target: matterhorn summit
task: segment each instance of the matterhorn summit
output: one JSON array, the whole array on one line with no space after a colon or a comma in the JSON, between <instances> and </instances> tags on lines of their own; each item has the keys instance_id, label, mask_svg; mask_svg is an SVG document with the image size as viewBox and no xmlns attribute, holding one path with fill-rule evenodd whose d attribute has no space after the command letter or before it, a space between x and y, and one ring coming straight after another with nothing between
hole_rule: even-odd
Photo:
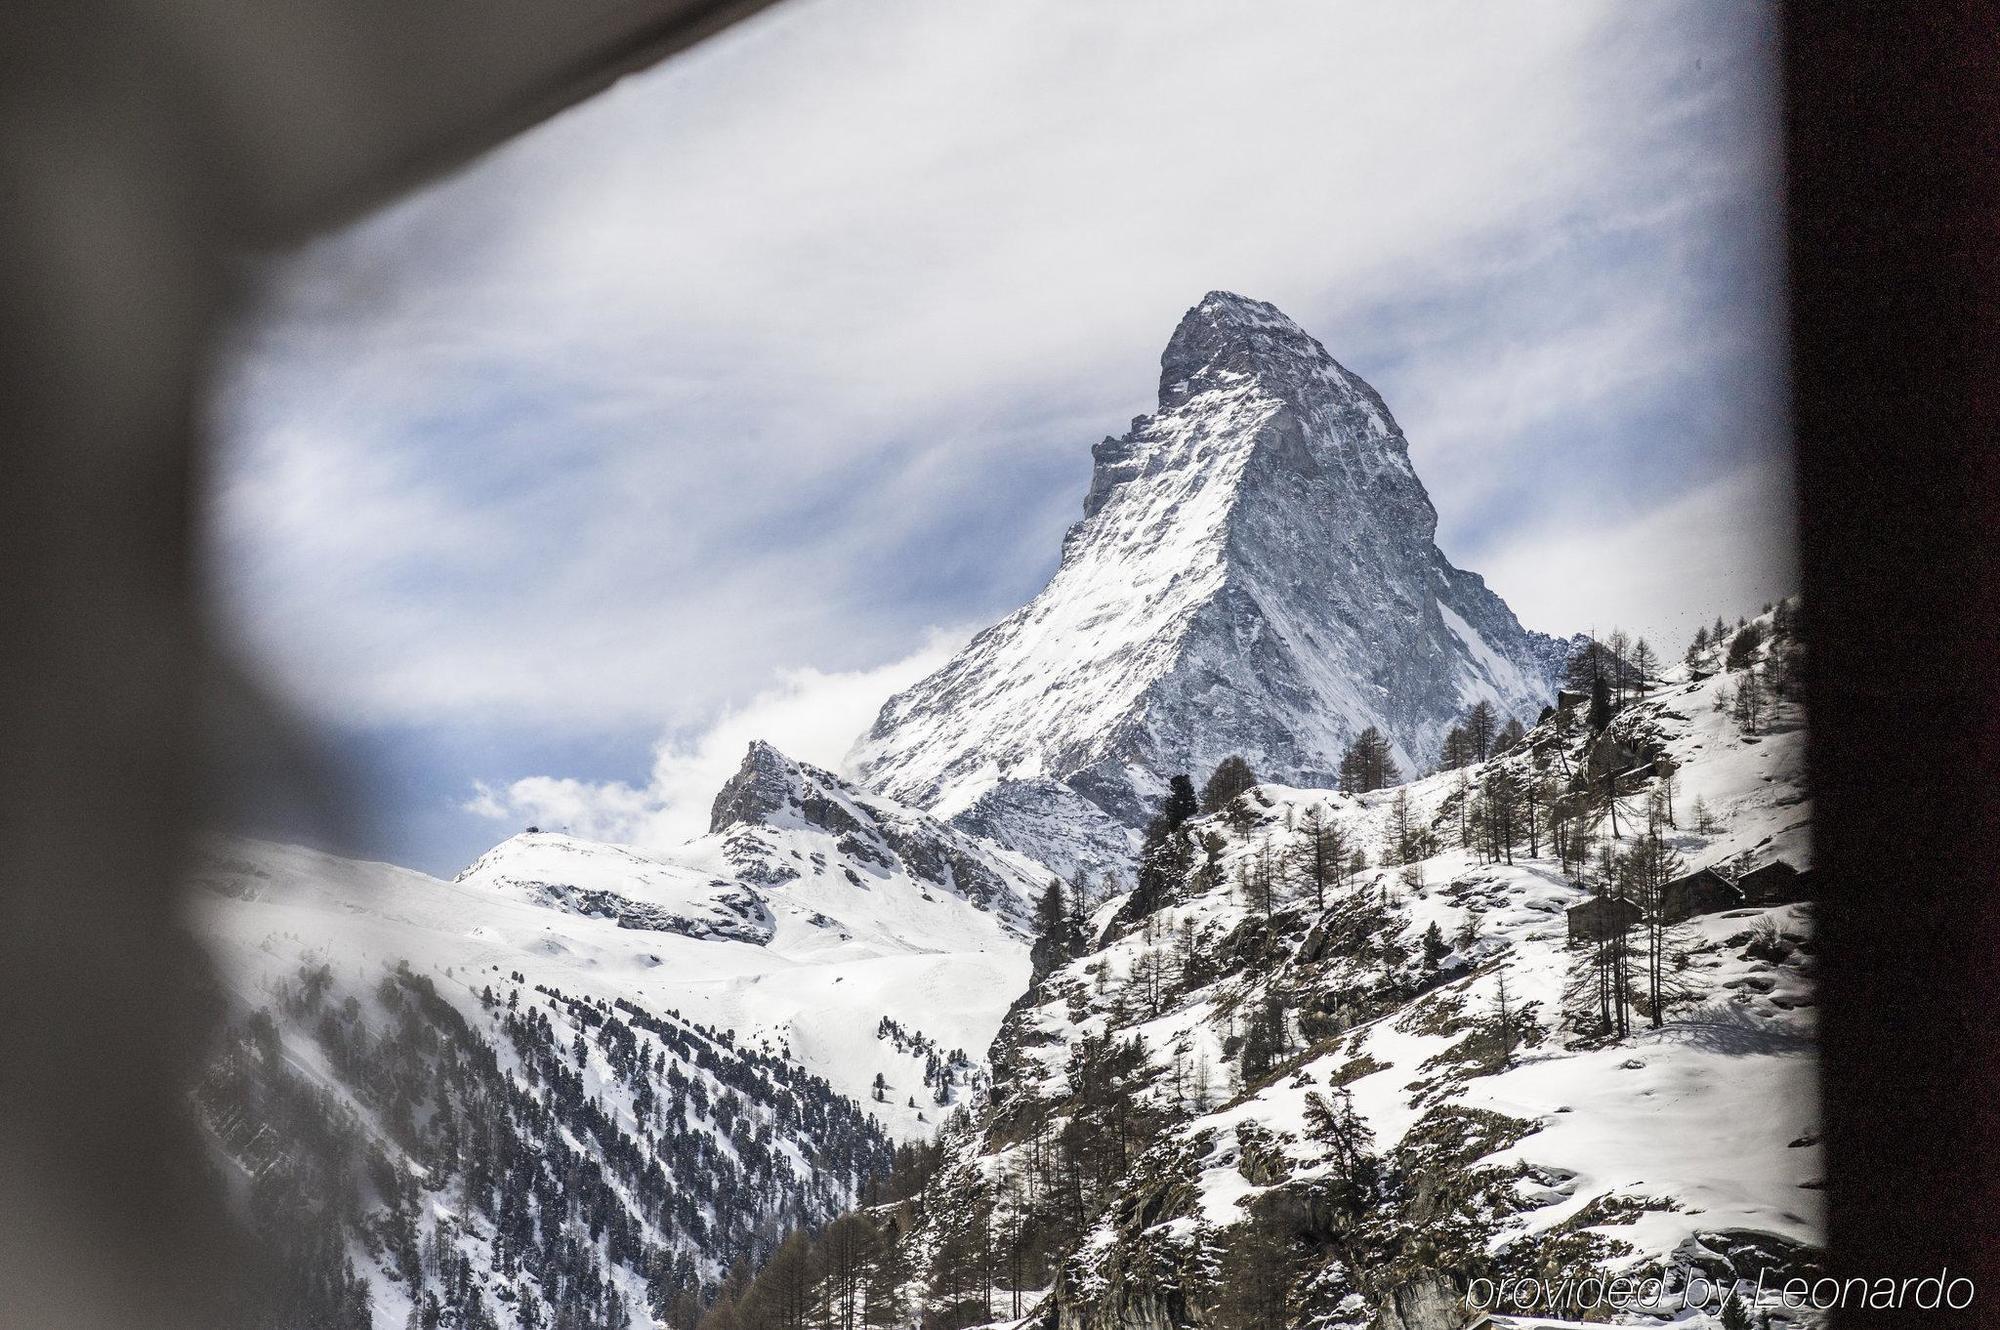
<instances>
[{"instance_id":1,"label":"matterhorn summit","mask_svg":"<svg viewBox=\"0 0 2000 1330\"><path fill-rule=\"evenodd\" d=\"M1453 567L1435 545L1436 511L1410 462L1407 441L1381 397L1275 306L1218 290L1187 312L1164 349L1157 411L1093 448L1094 472L1081 520L1066 535L1060 569L1032 602L977 637L944 667L888 702L853 754L852 765L869 787L1021 848L1031 833L1046 856L1051 823L1068 825L1071 857L1083 863L1149 815L1170 773L1204 774L1228 754L1241 753L1264 779L1305 786L1334 785L1343 747L1366 726L1378 727L1407 771L1433 761L1452 722L1480 698L1530 722L1549 699L1566 643L1526 629L1478 576Z\"/></svg>"}]
</instances>

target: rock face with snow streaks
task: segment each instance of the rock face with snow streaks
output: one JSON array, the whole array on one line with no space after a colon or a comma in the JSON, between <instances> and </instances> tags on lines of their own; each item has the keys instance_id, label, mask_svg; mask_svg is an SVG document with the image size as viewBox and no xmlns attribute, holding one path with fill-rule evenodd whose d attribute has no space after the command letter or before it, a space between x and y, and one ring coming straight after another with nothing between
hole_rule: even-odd
<instances>
[{"instance_id":1,"label":"rock face with snow streaks","mask_svg":"<svg viewBox=\"0 0 2000 1330\"><path fill-rule=\"evenodd\" d=\"M1405 438L1379 395L1274 306L1215 291L1185 315L1163 354L1157 411L1093 448L1094 474L1081 521L1067 533L1059 570L1034 601L977 637L941 670L889 701L853 756L864 782L892 797L1004 836L1008 825L1045 818L1062 785L1127 828L1144 822L1170 772L1205 773L1229 753L1242 753L1261 776L1301 785L1333 784L1344 744L1370 724L1387 734L1406 768L1430 761L1451 721L1481 697L1530 722L1548 699L1565 643L1526 629L1478 576L1453 567L1435 545L1436 511L1411 465Z\"/></svg>"}]
</instances>

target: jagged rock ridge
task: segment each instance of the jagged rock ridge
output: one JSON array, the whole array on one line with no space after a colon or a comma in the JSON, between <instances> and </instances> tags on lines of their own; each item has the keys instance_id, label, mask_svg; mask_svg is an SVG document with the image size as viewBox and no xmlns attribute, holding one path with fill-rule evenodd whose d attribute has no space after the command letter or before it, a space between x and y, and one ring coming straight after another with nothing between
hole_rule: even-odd
<instances>
[{"instance_id":1,"label":"jagged rock ridge","mask_svg":"<svg viewBox=\"0 0 2000 1330\"><path fill-rule=\"evenodd\" d=\"M1148 817L1167 772L1204 772L1230 753L1242 753L1265 778L1314 787L1333 784L1344 744L1369 724L1388 734L1406 768L1428 763L1453 720L1480 697L1530 721L1547 701L1566 643L1526 629L1477 575L1453 567L1435 545L1436 511L1410 463L1406 439L1378 394L1275 306L1216 291L1185 315L1163 353L1157 411L1093 448L1095 469L1082 520L1066 534L1061 567L1034 601L974 639L954 660L887 704L851 759L864 784L1004 838L1011 823L1045 821L1061 783L1128 828ZM1078 835L1103 843L1100 825Z\"/></svg>"},{"instance_id":2,"label":"jagged rock ridge","mask_svg":"<svg viewBox=\"0 0 2000 1330\"><path fill-rule=\"evenodd\" d=\"M782 833L807 829L832 837L848 881L861 887L868 872L904 873L912 880L954 894L988 911L1017 931L1025 927L1028 907L1042 876L1036 865L935 818L864 791L828 770L791 759L764 741L752 741L741 766L718 793L711 807L710 837L723 837L723 852L738 879L775 886L799 876L795 848Z\"/></svg>"}]
</instances>

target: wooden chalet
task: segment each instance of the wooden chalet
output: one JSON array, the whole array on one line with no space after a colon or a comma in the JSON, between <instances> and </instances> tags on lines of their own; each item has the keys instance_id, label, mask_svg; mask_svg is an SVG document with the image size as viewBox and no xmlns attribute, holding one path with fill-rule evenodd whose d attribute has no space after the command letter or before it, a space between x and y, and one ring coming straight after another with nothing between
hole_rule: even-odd
<instances>
[{"instance_id":1,"label":"wooden chalet","mask_svg":"<svg viewBox=\"0 0 2000 1330\"><path fill-rule=\"evenodd\" d=\"M1661 890L1661 914L1669 922L1679 922L1696 916L1740 907L1745 904L1745 895L1738 885L1711 868L1704 868L1668 882Z\"/></svg>"},{"instance_id":2,"label":"wooden chalet","mask_svg":"<svg viewBox=\"0 0 2000 1330\"><path fill-rule=\"evenodd\" d=\"M1808 898L1809 873L1802 873L1783 860L1775 860L1739 877L1737 882L1747 905L1760 906L1792 903Z\"/></svg>"},{"instance_id":3,"label":"wooden chalet","mask_svg":"<svg viewBox=\"0 0 2000 1330\"><path fill-rule=\"evenodd\" d=\"M1643 912L1637 904L1620 896L1595 896L1567 909L1566 914L1569 941L1573 943L1600 941L1630 930L1643 920Z\"/></svg>"}]
</instances>

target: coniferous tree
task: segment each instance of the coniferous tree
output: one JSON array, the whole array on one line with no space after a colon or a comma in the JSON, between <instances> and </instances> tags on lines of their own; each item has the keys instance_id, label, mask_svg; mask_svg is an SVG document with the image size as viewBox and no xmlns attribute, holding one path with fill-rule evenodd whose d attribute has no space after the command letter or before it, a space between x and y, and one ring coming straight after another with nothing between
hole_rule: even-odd
<instances>
[{"instance_id":1,"label":"coniferous tree","mask_svg":"<svg viewBox=\"0 0 2000 1330\"><path fill-rule=\"evenodd\" d=\"M1614 705L1622 709L1626 702L1631 673L1631 638L1621 629L1615 629L1605 641L1605 649L1608 656L1608 674L1614 696Z\"/></svg>"},{"instance_id":2,"label":"coniferous tree","mask_svg":"<svg viewBox=\"0 0 2000 1330\"><path fill-rule=\"evenodd\" d=\"M1600 849L1593 895L1605 906L1594 932L1578 950L1563 994L1569 1021L1586 1035L1621 1040L1629 1035L1632 992L1630 922L1618 859L1607 845Z\"/></svg>"},{"instance_id":3,"label":"coniferous tree","mask_svg":"<svg viewBox=\"0 0 2000 1330\"><path fill-rule=\"evenodd\" d=\"M1521 817L1524 802L1521 783L1506 766L1496 766L1489 773L1482 790L1482 801L1485 807L1485 822L1488 839L1488 858L1497 861L1503 859L1512 865L1514 847L1521 838Z\"/></svg>"},{"instance_id":4,"label":"coniferous tree","mask_svg":"<svg viewBox=\"0 0 2000 1330\"><path fill-rule=\"evenodd\" d=\"M1035 939L1030 951L1031 967L1031 982L1036 982L1068 962L1073 954L1072 946L1073 922L1070 905L1060 879L1051 878L1037 904L1035 915Z\"/></svg>"},{"instance_id":5,"label":"coniferous tree","mask_svg":"<svg viewBox=\"0 0 2000 1330\"><path fill-rule=\"evenodd\" d=\"M1658 783L1656 789L1659 817L1669 828L1678 829L1675 801L1678 788L1679 765L1669 756L1662 754L1657 760Z\"/></svg>"},{"instance_id":6,"label":"coniferous tree","mask_svg":"<svg viewBox=\"0 0 2000 1330\"><path fill-rule=\"evenodd\" d=\"M1524 824L1529 838L1529 858L1540 858L1542 851L1542 835L1545 827L1553 837L1554 810L1561 797L1561 790L1558 784L1545 774L1538 774L1524 782L1523 789L1526 807Z\"/></svg>"},{"instance_id":7,"label":"coniferous tree","mask_svg":"<svg viewBox=\"0 0 2000 1330\"><path fill-rule=\"evenodd\" d=\"M1277 897L1280 884L1280 865L1267 842L1239 867L1240 882L1246 902L1261 915L1269 916L1277 907Z\"/></svg>"},{"instance_id":8,"label":"coniferous tree","mask_svg":"<svg viewBox=\"0 0 2000 1330\"><path fill-rule=\"evenodd\" d=\"M1697 795L1692 808L1692 813L1697 833L1705 836L1714 834L1718 828L1717 821L1711 808L1701 796Z\"/></svg>"},{"instance_id":9,"label":"coniferous tree","mask_svg":"<svg viewBox=\"0 0 2000 1330\"><path fill-rule=\"evenodd\" d=\"M1212 814L1220 812L1257 784L1255 774L1245 759L1237 754L1222 759L1204 786L1200 798L1201 813Z\"/></svg>"},{"instance_id":10,"label":"coniferous tree","mask_svg":"<svg viewBox=\"0 0 2000 1330\"><path fill-rule=\"evenodd\" d=\"M1309 1092L1306 1099L1304 1118L1307 1135L1325 1149L1335 1177L1348 1182L1368 1180L1372 1162L1373 1133L1354 1107L1351 1091L1340 1086L1331 1101L1317 1092Z\"/></svg>"},{"instance_id":11,"label":"coniferous tree","mask_svg":"<svg viewBox=\"0 0 2000 1330\"><path fill-rule=\"evenodd\" d=\"M1338 788L1342 793L1353 794L1363 793L1368 789L1363 760L1358 745L1358 738L1343 751L1338 770Z\"/></svg>"},{"instance_id":12,"label":"coniferous tree","mask_svg":"<svg viewBox=\"0 0 2000 1330\"><path fill-rule=\"evenodd\" d=\"M1423 958L1425 969L1434 971L1439 968L1444 958L1450 952L1440 926L1434 919L1428 927L1422 937Z\"/></svg>"},{"instance_id":13,"label":"coniferous tree","mask_svg":"<svg viewBox=\"0 0 2000 1330\"><path fill-rule=\"evenodd\" d=\"M1469 955L1479 940L1479 916L1467 911L1454 938L1454 945L1461 953Z\"/></svg>"},{"instance_id":14,"label":"coniferous tree","mask_svg":"<svg viewBox=\"0 0 2000 1330\"><path fill-rule=\"evenodd\" d=\"M1517 1037L1516 1024L1516 1014L1508 986L1506 969L1504 964L1497 973L1496 1012L1496 1040L1501 1070L1511 1066Z\"/></svg>"},{"instance_id":15,"label":"coniferous tree","mask_svg":"<svg viewBox=\"0 0 2000 1330\"><path fill-rule=\"evenodd\" d=\"M1600 674L1591 682L1588 718L1588 725L1593 732L1602 732L1608 725L1613 713L1611 688L1608 676Z\"/></svg>"},{"instance_id":16,"label":"coniferous tree","mask_svg":"<svg viewBox=\"0 0 2000 1330\"><path fill-rule=\"evenodd\" d=\"M1185 826L1199 812L1199 801L1186 774L1176 774L1171 780L1160 813L1147 825L1142 842L1139 867L1134 890L1119 913L1119 919L1126 924L1136 923L1155 911L1180 899L1195 863L1195 850Z\"/></svg>"},{"instance_id":17,"label":"coniferous tree","mask_svg":"<svg viewBox=\"0 0 2000 1330\"><path fill-rule=\"evenodd\" d=\"M1605 674L1605 648L1593 637L1586 637L1570 654L1565 662L1563 685L1567 691L1591 695Z\"/></svg>"},{"instance_id":18,"label":"coniferous tree","mask_svg":"<svg viewBox=\"0 0 2000 1330\"><path fill-rule=\"evenodd\" d=\"M1356 736L1344 753L1339 766L1340 789L1345 793L1354 794L1370 792L1398 783L1403 778L1392 755L1390 743L1375 726L1369 726Z\"/></svg>"},{"instance_id":19,"label":"coniferous tree","mask_svg":"<svg viewBox=\"0 0 2000 1330\"><path fill-rule=\"evenodd\" d=\"M1474 760L1483 761L1495 751L1494 745L1499 731L1499 719L1497 711L1489 700L1481 699L1468 710L1463 721L1463 728L1471 748Z\"/></svg>"},{"instance_id":20,"label":"coniferous tree","mask_svg":"<svg viewBox=\"0 0 2000 1330\"><path fill-rule=\"evenodd\" d=\"M1071 959L1081 955L1090 947L1090 914L1095 902L1088 875L1078 868L1071 881L1068 892L1067 948Z\"/></svg>"},{"instance_id":21,"label":"coniferous tree","mask_svg":"<svg viewBox=\"0 0 2000 1330\"><path fill-rule=\"evenodd\" d=\"M1242 1079L1246 1087L1264 1079L1282 1058L1288 1045L1288 1020L1282 996L1275 990L1270 990L1245 1027L1241 1058Z\"/></svg>"},{"instance_id":22,"label":"coniferous tree","mask_svg":"<svg viewBox=\"0 0 2000 1330\"><path fill-rule=\"evenodd\" d=\"M1732 672L1746 669L1752 665L1764 640L1764 632L1761 623L1745 623L1730 640L1725 660L1725 667Z\"/></svg>"},{"instance_id":23,"label":"coniferous tree","mask_svg":"<svg viewBox=\"0 0 2000 1330\"><path fill-rule=\"evenodd\" d=\"M1408 787L1398 787L1390 809L1388 836L1382 850L1383 864L1411 865L1436 853L1435 836L1421 821L1418 811L1411 802Z\"/></svg>"},{"instance_id":24,"label":"coniferous tree","mask_svg":"<svg viewBox=\"0 0 2000 1330\"><path fill-rule=\"evenodd\" d=\"M1667 916L1666 886L1685 871L1684 861L1665 841L1660 824L1654 821L1621 859L1619 867L1623 894L1639 907L1645 1008L1652 1027L1662 1027L1666 1010L1692 997L1692 985L1686 978L1679 960L1686 952L1686 945Z\"/></svg>"},{"instance_id":25,"label":"coniferous tree","mask_svg":"<svg viewBox=\"0 0 2000 1330\"><path fill-rule=\"evenodd\" d=\"M1312 890L1315 910L1325 910L1327 890L1337 885L1345 869L1348 850L1345 836L1338 825L1326 817L1322 805L1316 803L1309 805L1300 827L1301 839L1294 852L1296 876Z\"/></svg>"},{"instance_id":26,"label":"coniferous tree","mask_svg":"<svg viewBox=\"0 0 2000 1330\"><path fill-rule=\"evenodd\" d=\"M1732 708L1734 718L1744 734L1755 735L1759 733L1767 716L1768 696L1759 669L1752 663L1745 670L1737 689Z\"/></svg>"}]
</instances>

